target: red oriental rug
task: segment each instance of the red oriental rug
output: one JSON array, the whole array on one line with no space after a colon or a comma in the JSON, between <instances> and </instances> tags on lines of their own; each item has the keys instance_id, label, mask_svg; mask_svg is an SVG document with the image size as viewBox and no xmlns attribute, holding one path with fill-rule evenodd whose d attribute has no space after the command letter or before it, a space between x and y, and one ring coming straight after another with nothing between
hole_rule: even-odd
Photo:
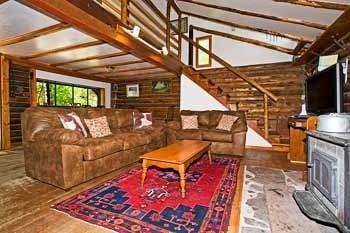
<instances>
[{"instance_id":1,"label":"red oriental rug","mask_svg":"<svg viewBox=\"0 0 350 233\"><path fill-rule=\"evenodd\" d=\"M149 169L146 177L144 189L140 188L142 169L138 168L130 170L124 174L94 187L53 206L57 210L64 212L74 217L121 233L132 232L152 233L169 232L185 233L190 232L227 232L232 203L236 187L237 176L239 168L239 160L225 157L214 157L211 166L206 155L200 160L191 164L186 173L186 198L181 198L178 173L168 170L153 168Z\"/></svg>"}]
</instances>

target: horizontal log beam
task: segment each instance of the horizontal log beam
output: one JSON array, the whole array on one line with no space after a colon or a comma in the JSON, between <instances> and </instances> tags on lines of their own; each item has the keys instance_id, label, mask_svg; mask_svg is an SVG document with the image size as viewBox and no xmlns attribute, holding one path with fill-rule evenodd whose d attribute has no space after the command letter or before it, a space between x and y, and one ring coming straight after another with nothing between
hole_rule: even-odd
<instances>
[{"instance_id":1,"label":"horizontal log beam","mask_svg":"<svg viewBox=\"0 0 350 233\"><path fill-rule=\"evenodd\" d=\"M334 10L338 10L343 11L347 9L350 5L348 4L336 3L332 2L328 2L309 0L274 0L272 1L278 2L287 3L304 6L316 8L320 8Z\"/></svg>"},{"instance_id":2,"label":"horizontal log beam","mask_svg":"<svg viewBox=\"0 0 350 233\"><path fill-rule=\"evenodd\" d=\"M54 17L67 23L96 38L96 39L104 41L114 46L132 54L141 59L148 61L169 71L176 74L181 74L183 66L179 61L171 56L164 56L145 44L137 38L135 38L126 32L118 25L116 29L109 26L104 22L99 20L91 14L90 14L70 2L73 0L22 0L26 3L40 9ZM79 2L84 5L86 5L86 1L80 0L74 0Z\"/></svg>"},{"instance_id":3,"label":"horizontal log beam","mask_svg":"<svg viewBox=\"0 0 350 233\"><path fill-rule=\"evenodd\" d=\"M100 72L97 74L108 77L109 76L113 74L117 74L125 72L137 71L148 70L159 69L158 67L154 66L150 67L146 67L136 68L128 69L120 70L112 71L114 70L107 72ZM109 75L104 75L107 74Z\"/></svg>"},{"instance_id":4,"label":"horizontal log beam","mask_svg":"<svg viewBox=\"0 0 350 233\"><path fill-rule=\"evenodd\" d=\"M99 55L87 57L84 58L71 60L59 63L51 64L54 66L61 66L69 64L81 62L85 61L94 60L101 60L103 59L115 57L127 55L129 53L123 52L117 52L115 53L107 54L103 55Z\"/></svg>"},{"instance_id":5,"label":"horizontal log beam","mask_svg":"<svg viewBox=\"0 0 350 233\"><path fill-rule=\"evenodd\" d=\"M242 29L258 32L263 33L270 35L277 36L289 39L295 41L300 41L308 43L312 43L314 39L309 38L292 35L269 30L266 29L253 27L239 24L232 22L222 20L208 17L197 14L191 12L183 11L183 14L194 17L202 19L208 21L232 27L236 27Z\"/></svg>"},{"instance_id":6,"label":"horizontal log beam","mask_svg":"<svg viewBox=\"0 0 350 233\"><path fill-rule=\"evenodd\" d=\"M308 21L291 18L281 17L253 12L241 10L233 8L215 5L199 2L191 0L177 0L180 1L185 2L213 9L220 10L228 12L233 13L249 16L261 18L276 21L286 23L295 24L304 26L318 29L322 30L326 30L328 26L328 25L321 24L312 22L308 22Z\"/></svg>"},{"instance_id":7,"label":"horizontal log beam","mask_svg":"<svg viewBox=\"0 0 350 233\"><path fill-rule=\"evenodd\" d=\"M252 39L239 36L231 34L221 32L204 28L195 26L193 26L193 29L197 30L210 34L216 35L234 40L235 40L263 47L292 55L295 55L292 49L289 49L274 45L264 42L257 40Z\"/></svg>"},{"instance_id":8,"label":"horizontal log beam","mask_svg":"<svg viewBox=\"0 0 350 233\"><path fill-rule=\"evenodd\" d=\"M84 44L72 45L47 51L41 52L27 56L24 56L20 58L27 59L32 59L45 56L52 55L62 52L65 52L73 50L85 48L92 47L94 46L103 44L105 42L99 41L91 41L93 42L82 43Z\"/></svg>"},{"instance_id":9,"label":"horizontal log beam","mask_svg":"<svg viewBox=\"0 0 350 233\"><path fill-rule=\"evenodd\" d=\"M106 68L106 69L110 67L117 67L129 65L136 64L145 63L145 61L141 60L140 60L136 61L124 62L109 64L103 65L98 66L100 67L94 67L97 68ZM99 75L104 74L110 72L110 71L106 72L100 72L92 73L92 75ZM90 67L89 69L91 69ZM113 68L112 69L113 71Z\"/></svg>"},{"instance_id":10,"label":"horizontal log beam","mask_svg":"<svg viewBox=\"0 0 350 233\"><path fill-rule=\"evenodd\" d=\"M54 25L36 30L16 37L3 40L0 41L0 47L1 47L18 43L33 39L42 36L47 35L53 33L69 28L70 26L64 23L59 23Z\"/></svg>"},{"instance_id":11,"label":"horizontal log beam","mask_svg":"<svg viewBox=\"0 0 350 233\"><path fill-rule=\"evenodd\" d=\"M97 81L105 82L109 83L113 83L115 82L113 79L103 78L95 76L89 75L79 72L77 72L56 67L44 63L38 62L36 62L19 58L14 56L3 54L4 57L19 65L35 69L37 69L45 71L64 75L69 76L80 78Z\"/></svg>"}]
</instances>

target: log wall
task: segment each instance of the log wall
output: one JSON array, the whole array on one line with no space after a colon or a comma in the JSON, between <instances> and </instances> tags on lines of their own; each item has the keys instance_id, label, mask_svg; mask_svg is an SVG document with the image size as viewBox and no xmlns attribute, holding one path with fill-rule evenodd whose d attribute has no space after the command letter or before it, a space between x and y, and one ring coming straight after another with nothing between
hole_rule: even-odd
<instances>
[{"instance_id":1,"label":"log wall","mask_svg":"<svg viewBox=\"0 0 350 233\"><path fill-rule=\"evenodd\" d=\"M152 112L154 119L163 119L175 117L179 116L180 102L180 78L173 76L174 77L169 77L153 79L142 80L134 81L122 81L116 84L112 84L112 91L111 106L115 108L134 108L139 110L143 112ZM152 80L170 80L171 84L170 87L170 91L167 93L152 93ZM134 97L126 98L126 84L139 84L139 97Z\"/></svg>"},{"instance_id":2,"label":"log wall","mask_svg":"<svg viewBox=\"0 0 350 233\"><path fill-rule=\"evenodd\" d=\"M278 102L275 103L270 100L268 101L269 117L269 132L271 141L275 143L289 144L288 117L298 114L301 110L301 96L303 92L303 84L304 74L302 67L298 66L294 66L290 63L277 63L275 64L269 64L239 67L237 69L247 75L250 79L255 81L278 97ZM228 94L230 97L229 103L238 103L238 108L247 112L247 118L251 126L256 125L262 133L264 130L264 102L263 95L257 90L239 78L231 72L224 68L206 70L201 72L214 83L216 87L223 89L223 94Z\"/></svg>"},{"instance_id":3,"label":"log wall","mask_svg":"<svg viewBox=\"0 0 350 233\"><path fill-rule=\"evenodd\" d=\"M11 145L21 143L22 139L21 130L21 114L26 108L30 107L31 103L30 83L31 77L31 71L29 68L21 67L15 64L11 64L10 69L10 83L9 88L10 88L9 92L10 96L10 129Z\"/></svg>"}]
</instances>

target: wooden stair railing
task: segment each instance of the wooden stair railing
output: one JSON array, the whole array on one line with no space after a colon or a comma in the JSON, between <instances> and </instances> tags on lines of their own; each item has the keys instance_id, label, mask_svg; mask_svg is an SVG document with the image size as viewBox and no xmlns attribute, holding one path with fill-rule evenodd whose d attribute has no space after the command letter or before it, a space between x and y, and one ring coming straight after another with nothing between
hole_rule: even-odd
<instances>
[{"instance_id":1,"label":"wooden stair railing","mask_svg":"<svg viewBox=\"0 0 350 233\"><path fill-rule=\"evenodd\" d=\"M200 49L206 53L217 62L225 67L234 74L243 80L263 94L264 100L264 134L258 133L267 140L269 139L269 114L268 103L269 99L277 103L277 98L274 94L267 90L259 84L234 68L233 66L212 52L200 45L196 42L190 38L185 35L182 35L183 39L185 40L197 48ZM229 101L229 96L225 96L223 99L221 96L214 95L216 94L209 91L208 92L221 103L227 107L229 107L228 99ZM199 70L196 74L197 76L202 75ZM191 77L191 73L186 73L193 79L193 74ZM194 77L195 80L199 78ZM188 69L186 68L184 71Z\"/></svg>"},{"instance_id":2,"label":"wooden stair railing","mask_svg":"<svg viewBox=\"0 0 350 233\"><path fill-rule=\"evenodd\" d=\"M250 78L236 69L229 63L214 53L200 45L195 41L184 34L180 32L180 28L181 22L178 27L173 26L170 22L170 11L171 7L177 7L173 0L169 0L167 4L167 12L166 16L149 0L143 0L154 12L157 15L166 23L166 45L169 52L170 50L170 38L175 35L171 35L171 31L176 32L179 37L178 40L179 41L185 40L193 46L203 51L209 55L213 59L225 67L231 72L241 79L243 80L263 94L264 98L264 135L261 135L267 140L269 136L269 117L268 102L270 99L274 102L277 102L277 97L272 93ZM183 64L183 74L184 74L193 81L226 107L229 108L229 102L230 96L223 94L221 87L215 87L215 84L211 82L211 80L207 78L202 74L191 67ZM178 14L179 23L181 21L181 10ZM181 63L181 54L178 58Z\"/></svg>"}]
</instances>

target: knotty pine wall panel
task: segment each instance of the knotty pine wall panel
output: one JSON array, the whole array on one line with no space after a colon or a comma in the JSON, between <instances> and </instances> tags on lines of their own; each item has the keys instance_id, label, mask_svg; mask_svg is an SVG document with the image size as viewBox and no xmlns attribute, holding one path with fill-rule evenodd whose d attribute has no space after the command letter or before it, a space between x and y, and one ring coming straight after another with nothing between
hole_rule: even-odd
<instances>
[{"instance_id":1,"label":"knotty pine wall panel","mask_svg":"<svg viewBox=\"0 0 350 233\"><path fill-rule=\"evenodd\" d=\"M166 119L167 115L172 115L167 113L173 112L173 117L179 117L180 101L180 78L174 76L172 77L161 78L143 80L131 81L122 81L116 84L112 85L112 100L111 106L115 108L134 108L139 110L143 112L152 112L154 119ZM171 84L170 92L166 93L152 93L152 81L156 80L170 80ZM139 84L139 97L126 98L126 84Z\"/></svg>"}]
</instances>

